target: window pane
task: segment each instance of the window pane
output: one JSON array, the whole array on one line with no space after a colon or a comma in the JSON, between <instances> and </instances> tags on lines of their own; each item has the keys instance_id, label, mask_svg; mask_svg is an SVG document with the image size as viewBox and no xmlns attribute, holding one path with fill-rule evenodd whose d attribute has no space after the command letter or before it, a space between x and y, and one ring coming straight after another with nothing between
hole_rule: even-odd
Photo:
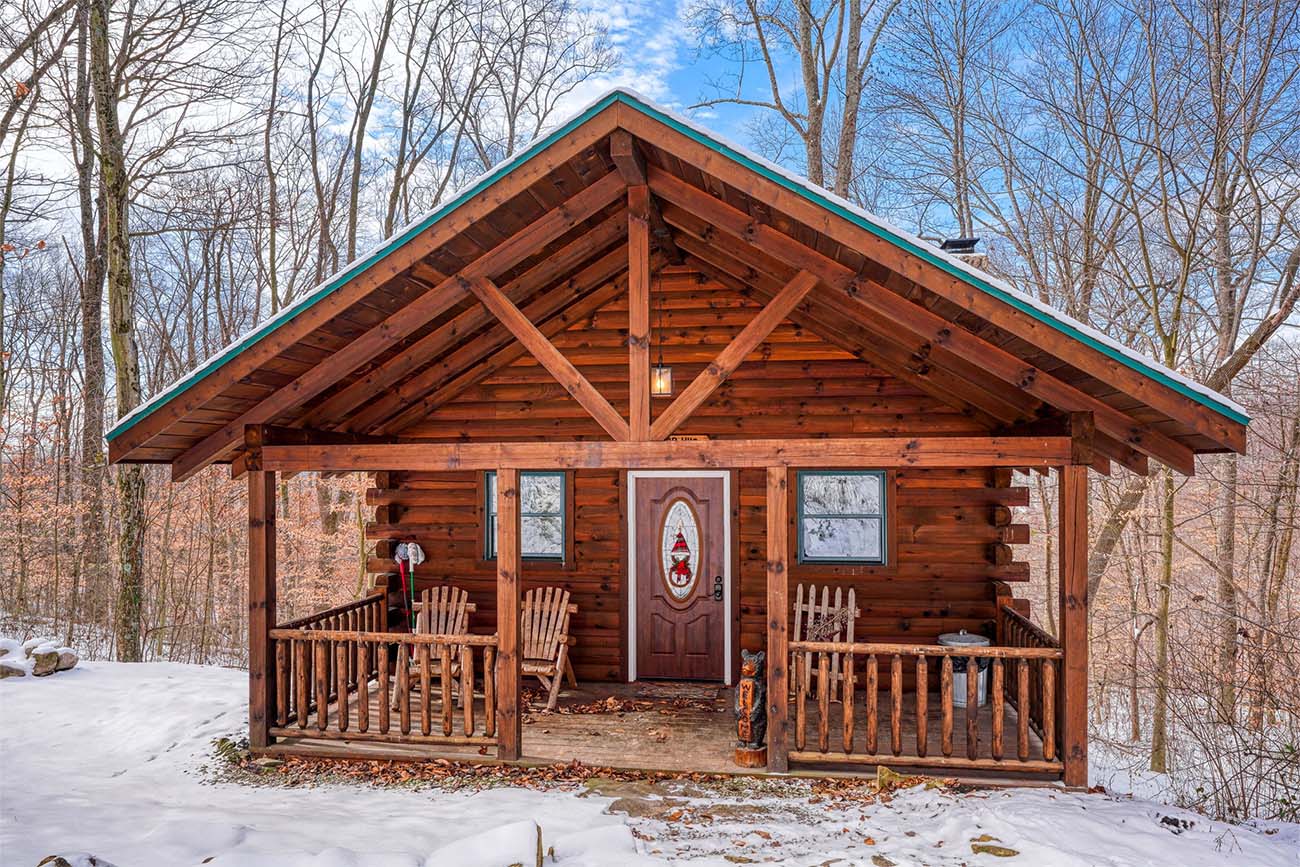
<instances>
[{"instance_id":1,"label":"window pane","mask_svg":"<svg viewBox=\"0 0 1300 867\"><path fill-rule=\"evenodd\" d=\"M486 504L489 514L495 515L497 511L497 480L495 472L490 472L486 474Z\"/></svg>"},{"instance_id":2,"label":"window pane","mask_svg":"<svg viewBox=\"0 0 1300 867\"><path fill-rule=\"evenodd\" d=\"M563 491L563 476L554 474L540 475L527 474L521 477L521 512L526 513L539 513L558 514L562 513Z\"/></svg>"},{"instance_id":3,"label":"window pane","mask_svg":"<svg viewBox=\"0 0 1300 867\"><path fill-rule=\"evenodd\" d=\"M563 527L563 516L552 516L538 517L534 516L521 518L521 554L526 557L562 557L564 552Z\"/></svg>"},{"instance_id":4,"label":"window pane","mask_svg":"<svg viewBox=\"0 0 1300 867\"><path fill-rule=\"evenodd\" d=\"M804 517L801 523L801 540L804 559L853 560L882 561L882 521L877 518L846 518Z\"/></svg>"},{"instance_id":5,"label":"window pane","mask_svg":"<svg viewBox=\"0 0 1300 867\"><path fill-rule=\"evenodd\" d=\"M873 474L810 474L803 475L803 511L805 515L866 514L879 514L883 512L882 503L881 476Z\"/></svg>"}]
</instances>

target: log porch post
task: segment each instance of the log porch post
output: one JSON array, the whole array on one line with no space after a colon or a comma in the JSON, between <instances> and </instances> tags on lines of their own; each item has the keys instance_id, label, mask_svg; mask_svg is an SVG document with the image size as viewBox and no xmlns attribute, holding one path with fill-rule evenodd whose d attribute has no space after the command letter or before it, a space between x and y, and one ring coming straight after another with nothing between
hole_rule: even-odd
<instances>
[{"instance_id":1,"label":"log porch post","mask_svg":"<svg viewBox=\"0 0 1300 867\"><path fill-rule=\"evenodd\" d=\"M251 748L263 748L272 743L268 728L276 715L275 701L276 687L268 632L275 626L276 610L276 523L275 472L256 469L248 472L248 509L249 693L249 735Z\"/></svg>"},{"instance_id":2,"label":"log porch post","mask_svg":"<svg viewBox=\"0 0 1300 867\"><path fill-rule=\"evenodd\" d=\"M788 699L788 521L787 470L785 466L775 466L767 468L766 502L767 532L766 577L768 724L767 733L769 771L786 772L789 768L787 732Z\"/></svg>"},{"instance_id":3,"label":"log porch post","mask_svg":"<svg viewBox=\"0 0 1300 867\"><path fill-rule=\"evenodd\" d=\"M1067 786L1086 787L1088 779L1087 743L1088 699L1088 615L1087 608L1088 576L1088 467L1085 463L1062 466L1059 471L1059 609L1060 639L1063 654L1060 684L1061 712L1060 754L1064 765L1063 780Z\"/></svg>"},{"instance_id":4,"label":"log porch post","mask_svg":"<svg viewBox=\"0 0 1300 867\"><path fill-rule=\"evenodd\" d=\"M497 757L503 760L518 760L521 754L521 716L519 712L520 664L520 576L521 572L519 474L518 468L498 468L497 473L497 629L498 641L496 697L497 707Z\"/></svg>"}]
</instances>

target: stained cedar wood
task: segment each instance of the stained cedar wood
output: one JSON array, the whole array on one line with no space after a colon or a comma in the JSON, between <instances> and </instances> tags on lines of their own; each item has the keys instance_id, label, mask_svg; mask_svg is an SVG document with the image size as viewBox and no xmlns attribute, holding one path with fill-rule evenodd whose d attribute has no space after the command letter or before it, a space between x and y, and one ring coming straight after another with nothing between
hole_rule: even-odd
<instances>
[{"instance_id":1,"label":"stained cedar wood","mask_svg":"<svg viewBox=\"0 0 1300 867\"><path fill-rule=\"evenodd\" d=\"M736 191L815 229L841 252L849 251L888 269L998 329L1038 347L1048 347L1074 368L1122 389L1162 412L1185 421L1199 432L1232 450L1245 451L1245 426L1236 423L1079 342L1065 340L1053 327L1015 311L1010 305L848 221L828 215L821 206L733 163L729 158L649 116L625 106L616 107L619 125L653 146L646 148L651 153L670 152L679 165L714 177Z\"/></svg>"},{"instance_id":2,"label":"stained cedar wood","mask_svg":"<svg viewBox=\"0 0 1300 867\"><path fill-rule=\"evenodd\" d=\"M1092 378L1073 364L1093 350L1055 334L1049 326L1033 322L990 296L975 299L1002 312L1003 319L982 319L954 304L949 296L965 298L960 292L982 294L949 275L940 286L925 283L919 275L938 271L924 262L892 271L882 265L916 259L877 239L861 239L866 231L822 213L817 206L714 155L637 112L620 107L617 114L632 129L652 130L655 144L637 141L637 149L654 155L653 163L669 163L673 172L712 191L820 253L834 258L854 272L968 327L995 346L1002 346L1068 383L1130 412L1136 423L1205 451L1217 445L1201 432L1188 433L1187 424L1217 436L1217 442L1240 449L1244 428L1109 359L1101 359L1091 370L1097 376L1136 377L1136 391L1180 419L1176 421L1140 406L1139 402ZM411 280L457 269L496 240L527 225L527 199L555 202L554 189L571 189L608 170L608 159L598 145L570 153L568 160L553 161L550 181L537 181L523 193L507 184L514 196L503 195L497 207L465 235L453 238L408 272ZM343 327L346 322L377 322L392 301L413 289L391 280L302 339L313 343L290 345L269 363L272 368L255 370L223 393L238 401L255 400L282 386L364 330L365 325ZM176 456L175 448L213 431L228 415L212 415L206 407L171 426L166 434L128 457L132 459L160 460ZM1072 360L1069 365L1033 345L1035 341ZM1122 453L1129 467L1140 469L1143 462L1128 451ZM717 173L709 178L699 172L700 165ZM114 459L123 458L122 446L115 443ZM864 249L876 255L876 261L863 258ZM674 149L671 157L659 147L669 145ZM213 406L227 402L224 396L213 401Z\"/></svg>"},{"instance_id":3,"label":"stained cedar wood","mask_svg":"<svg viewBox=\"0 0 1300 867\"><path fill-rule=\"evenodd\" d=\"M840 311L864 326L875 322L910 331L933 345L941 346L970 363L980 364L988 373L1067 410L1087 410L1097 412L1104 431L1190 475L1194 469L1191 450L1017 358L960 329L953 329L950 323L869 280L858 278L851 270L769 226L755 225L749 215L732 207L663 170L651 166L648 172L651 189L671 202L698 215L725 232L753 247L766 251L791 266L812 271L832 288L847 294L848 303L840 307ZM858 305L865 309L863 314L854 309Z\"/></svg>"},{"instance_id":4,"label":"stained cedar wood","mask_svg":"<svg viewBox=\"0 0 1300 867\"><path fill-rule=\"evenodd\" d=\"M273 722L268 716L268 708L273 707L276 689L274 670L269 659L269 631L276 623L276 488L274 472L253 471L248 474L248 515L249 537L248 545L249 595L249 709L250 745L256 748L265 747L269 742L269 728Z\"/></svg>"},{"instance_id":5,"label":"stained cedar wood","mask_svg":"<svg viewBox=\"0 0 1300 867\"><path fill-rule=\"evenodd\" d=\"M1012 523L1009 508L1029 501L1026 488L1010 487L992 469L897 470L892 559L888 567L790 566L790 593L799 581L856 586L863 615L857 627L864 640L922 642L956 629L979 630L994 620L993 581L1027 579L1027 563L997 566L988 561L990 543L1023 541L1028 528ZM679 430L724 439L763 433L932 432L978 436L986 431L970 418L904 382L787 323L771 335ZM580 610L573 620L575 666L580 680L617 680L622 660L625 556L620 507L622 473L616 470L579 470L572 473L572 555L566 564L524 561L522 590L558 584L570 590ZM392 473L368 497L387 511L385 520L368 527L368 538L417 540L429 556L416 575L420 587L445 582L465 587L478 607L471 627L489 632L495 622L495 564L482 560L481 473L463 471L447 473ZM454 441L491 435L520 440L604 438L604 432L533 359L524 357L468 390L406 431ZM656 287L669 338L664 352L676 375L688 377L702 369L760 308L759 302L691 273L670 268ZM761 648L765 643L766 470L739 470L736 497L740 647ZM627 348L619 344L628 322L627 300L619 296L552 339L619 411L628 409ZM384 574L391 563L375 558L371 568Z\"/></svg>"}]
</instances>

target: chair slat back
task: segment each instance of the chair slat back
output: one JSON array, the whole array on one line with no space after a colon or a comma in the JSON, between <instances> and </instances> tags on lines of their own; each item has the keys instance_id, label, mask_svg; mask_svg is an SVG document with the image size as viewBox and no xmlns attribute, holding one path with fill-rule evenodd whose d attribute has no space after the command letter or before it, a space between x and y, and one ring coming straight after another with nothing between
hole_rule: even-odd
<instances>
[{"instance_id":1,"label":"chair slat back","mask_svg":"<svg viewBox=\"0 0 1300 867\"><path fill-rule=\"evenodd\" d=\"M530 590L525 594L521 615L522 647L524 659L552 661L556 658L559 644L567 635L571 611L569 591L559 587L544 587Z\"/></svg>"},{"instance_id":2,"label":"chair slat back","mask_svg":"<svg viewBox=\"0 0 1300 867\"><path fill-rule=\"evenodd\" d=\"M797 588L794 615L794 641L841 642L854 642L854 620L861 613L857 610L855 589L849 588L846 595L843 589L837 586L832 599L829 586L822 585L819 599L817 585L805 585L801 583ZM838 682L840 675L840 653L834 653L830 662L833 682ZM812 652L805 652L805 671L811 671Z\"/></svg>"},{"instance_id":3,"label":"chair slat back","mask_svg":"<svg viewBox=\"0 0 1300 867\"><path fill-rule=\"evenodd\" d=\"M416 633L440 635L456 635L465 634L467 630L469 595L464 589L452 586L440 586L423 590L420 595L420 610L417 616Z\"/></svg>"}]
</instances>

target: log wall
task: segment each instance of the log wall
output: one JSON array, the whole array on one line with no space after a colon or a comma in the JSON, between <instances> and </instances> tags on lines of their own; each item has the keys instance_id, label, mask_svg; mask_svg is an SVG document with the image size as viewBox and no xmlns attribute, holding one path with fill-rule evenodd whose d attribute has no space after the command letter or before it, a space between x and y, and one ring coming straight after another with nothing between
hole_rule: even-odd
<instances>
[{"instance_id":1,"label":"log wall","mask_svg":"<svg viewBox=\"0 0 1300 867\"><path fill-rule=\"evenodd\" d=\"M926 643L942 632L964 629L990 633L996 616L994 580L1027 580L1027 564L1013 562L1011 545L1028 541L1028 527L1012 523L1011 507L1027 503L1027 489L1011 487L1009 472L973 467L959 470L899 470L891 474L890 559L885 567L799 566L792 555L791 588L801 582L855 587L861 615L855 627L858 641ZM773 333L677 432L719 438L988 433L960 411L787 322ZM579 679L618 679L623 663L626 560L623 473L617 470L581 470L570 474L569 556L564 564L524 561L523 587L565 585L579 609L571 627L578 642L573 655ZM495 564L484 560L482 473L380 473L368 498L377 510L368 538L380 540L371 566L378 577L391 573L387 540L417 540L429 558L416 572L417 589L443 582L465 587L478 607L470 628L489 633L495 621ZM453 441L604 438L599 427L532 358L523 358L471 388L406 431L406 435ZM738 293L685 275L656 281L651 321L654 347L673 367L678 394L752 317L760 305ZM738 576L739 647L762 647L765 588L765 471L736 472L733 576ZM619 298L556 338L555 343L622 413L628 412L627 305ZM653 412L660 413L669 401L656 398Z\"/></svg>"}]
</instances>

